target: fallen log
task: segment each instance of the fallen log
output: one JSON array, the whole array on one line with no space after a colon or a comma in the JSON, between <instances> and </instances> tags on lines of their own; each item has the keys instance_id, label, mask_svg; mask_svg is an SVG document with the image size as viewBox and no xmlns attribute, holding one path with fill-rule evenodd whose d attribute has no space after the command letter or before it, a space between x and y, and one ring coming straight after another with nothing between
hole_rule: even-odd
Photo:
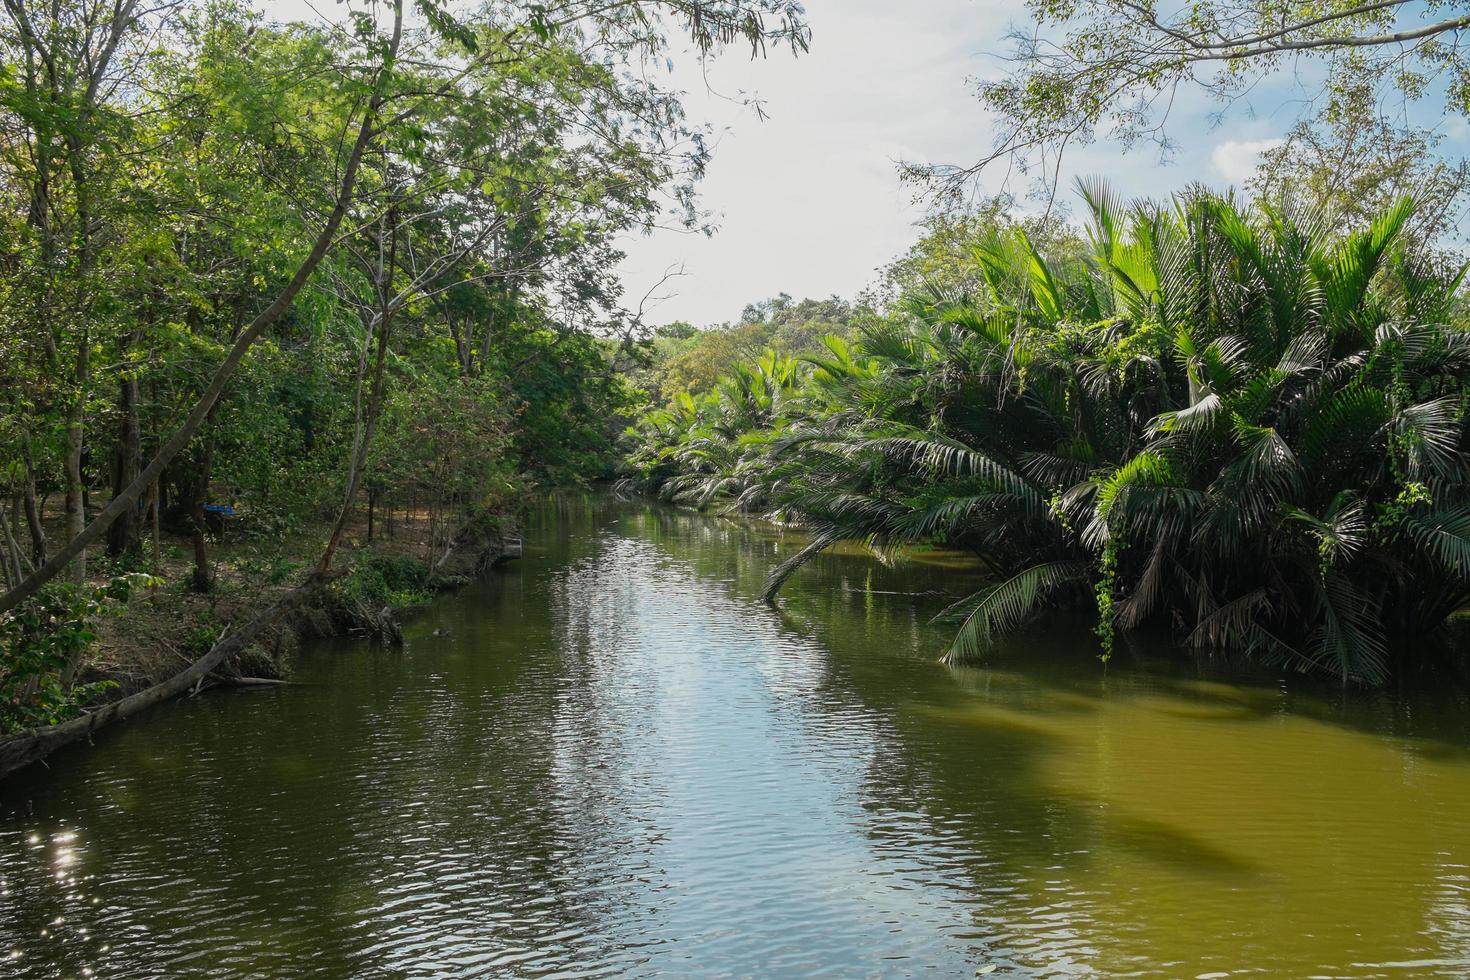
<instances>
[{"instance_id":1,"label":"fallen log","mask_svg":"<svg viewBox=\"0 0 1470 980\"><path fill-rule=\"evenodd\" d=\"M160 683L78 717L58 724L16 733L0 742L0 779L49 755L61 747L87 738L106 725L126 719L161 702L187 693L198 685L228 658L242 651L266 630L323 588L331 579L315 576L304 584L285 594L237 630L223 637L205 654L179 673Z\"/></svg>"},{"instance_id":2,"label":"fallen log","mask_svg":"<svg viewBox=\"0 0 1470 980\"><path fill-rule=\"evenodd\" d=\"M203 679L192 688L187 696L192 699L216 688L236 688L257 689L293 686L293 682L281 679L212 674Z\"/></svg>"},{"instance_id":3,"label":"fallen log","mask_svg":"<svg viewBox=\"0 0 1470 980\"><path fill-rule=\"evenodd\" d=\"M265 678L242 676L232 676L228 677L213 678L215 683L221 686L238 687L264 687L293 686L293 682L283 679Z\"/></svg>"}]
</instances>

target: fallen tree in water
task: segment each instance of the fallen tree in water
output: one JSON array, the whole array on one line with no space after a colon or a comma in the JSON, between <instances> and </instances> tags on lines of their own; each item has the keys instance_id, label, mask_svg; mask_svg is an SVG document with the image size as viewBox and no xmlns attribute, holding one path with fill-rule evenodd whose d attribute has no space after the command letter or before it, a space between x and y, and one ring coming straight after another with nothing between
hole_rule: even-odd
<instances>
[{"instance_id":1,"label":"fallen tree in water","mask_svg":"<svg viewBox=\"0 0 1470 980\"><path fill-rule=\"evenodd\" d=\"M267 630L322 592L331 581L330 577L312 576L307 582L285 594L238 629L223 637L188 667L164 681L83 715L58 724L24 731L0 741L0 779L49 755L60 748L87 738L106 725L129 718L150 707L187 693L203 683L209 675L231 657L240 653Z\"/></svg>"}]
</instances>

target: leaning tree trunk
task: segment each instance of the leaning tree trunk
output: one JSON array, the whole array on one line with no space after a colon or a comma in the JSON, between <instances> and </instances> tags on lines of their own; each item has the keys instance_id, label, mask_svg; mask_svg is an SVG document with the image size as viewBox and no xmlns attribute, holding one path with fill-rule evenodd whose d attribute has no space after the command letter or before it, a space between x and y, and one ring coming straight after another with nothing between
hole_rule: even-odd
<instances>
[{"instance_id":1,"label":"leaning tree trunk","mask_svg":"<svg viewBox=\"0 0 1470 980\"><path fill-rule=\"evenodd\" d=\"M374 278L379 308L369 323L376 318L378 327L376 354L370 391L365 416L360 415L348 470L342 506L318 566L318 573L324 574L328 572L341 539L357 492L361 483L367 456L381 411L386 361L394 310L392 284L396 263L397 216L396 209L390 208L387 215L385 233L388 239L385 249L380 240L379 265ZM365 360L364 356L360 361L357 381L358 401L360 406ZM372 343L370 333L364 343Z\"/></svg>"}]
</instances>

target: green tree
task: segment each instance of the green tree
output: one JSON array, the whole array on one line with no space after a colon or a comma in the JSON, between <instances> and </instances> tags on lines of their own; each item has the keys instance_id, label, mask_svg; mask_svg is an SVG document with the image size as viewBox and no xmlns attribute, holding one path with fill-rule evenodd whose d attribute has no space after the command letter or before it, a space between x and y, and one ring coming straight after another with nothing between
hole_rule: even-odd
<instances>
[{"instance_id":1,"label":"green tree","mask_svg":"<svg viewBox=\"0 0 1470 980\"><path fill-rule=\"evenodd\" d=\"M86 548L128 513L201 432L208 432L218 404L247 354L289 311L337 244L344 225L353 235L401 204L404 182L372 162L390 152L411 172L412 195L471 190L493 176L500 191L515 183L517 162L492 157L496 146L476 134L499 132L505 93L559 107L571 118L586 108L587 131L603 137L594 151L568 138L555 147L575 180L558 188L585 202L595 196L637 210L647 187L662 184L679 162L702 157L702 143L685 139L676 99L621 69L660 53L672 17L704 52L742 39L758 52L771 42L805 48L807 37L799 5L789 0L680 0L487 7L474 22L461 22L432 0L414 0L426 28L406 28L403 1L350 9L350 32L292 27L257 56L251 28L237 17L219 33L208 19L191 37L204 42L205 60L223 32L242 55L232 60L216 46L218 71L205 82L236 93L262 77L287 88L284 104L300 115L279 127L272 108L248 97L241 112L228 100L181 98L185 111L202 106L208 124L247 129L255 139L219 141L226 152L261 143L308 158L309 165L288 168L280 196L291 203L289 262L276 274L261 277L259 294L231 312L225 347L188 411L157 444L153 459L117 487L107 505L88 523L82 498L86 403L96 331L84 315L61 318L75 351L72 389L63 393L69 540L0 597L0 614L9 611L69 565L81 574ZM5 73L6 109L48 148L8 160L6 177L29 187L49 186L55 158L72 177L71 224L64 250L54 234L37 234L29 266L60 268L59 251L76 267L74 294L89 304L103 292L89 286L97 254L91 172L79 126L102 118L100 95L130 106L136 88L106 85L106 63L130 36L142 41L152 29L144 19L54 6L44 31L20 2L6 5L15 57L31 73L17 82ZM37 80L55 77L59 50L68 52L66 84L37 103ZM213 456L207 439L200 450L202 478L195 481L195 503L207 492ZM549 63L556 69L510 84L527 65ZM35 194L22 194L32 223L57 209L34 207ZM583 276L570 282L582 301L597 285ZM295 58L278 74L262 62ZM689 210L689 192L675 187L675 197ZM264 161L236 155L233 168ZM358 439L352 458L360 458L368 440ZM162 103L173 108L173 93L160 93ZM440 157L445 140L458 152ZM178 89L192 87L177 73ZM200 148L213 129L195 138ZM602 259L582 270L607 267ZM520 133L512 126L506 146Z\"/></svg>"},{"instance_id":2,"label":"green tree","mask_svg":"<svg viewBox=\"0 0 1470 980\"><path fill-rule=\"evenodd\" d=\"M214 587L209 527L230 510L241 533L262 544L326 520L318 573L329 572L366 486L370 526L378 499L426 504L434 526L431 552L454 538L453 527L507 505L527 479L582 480L604 472L636 391L612 370L606 338L631 335L638 320L620 307L618 237L666 217L695 222L694 185L709 157L700 132L685 121L679 98L648 68L680 33L705 55L730 44L807 46L800 6L790 0L616 0L612 3L492 4L460 19L433 0L352 3L342 24L272 25L235 0L144 9L71 0L46 7L6 0L0 20L0 217L6 241L0 259L0 474L31 531L28 555L6 508L0 511L0 624L61 622L60 604L98 587L85 559L104 534L115 561L138 568L148 529L157 569L163 530L190 536L195 590ZM35 631L3 631L0 677L26 675L18 684L64 714L86 699L76 685L86 643L67 641L65 663L35 655ZM68 521L58 547L45 538L46 496L63 493ZM53 583L69 569L72 593Z\"/></svg>"}]
</instances>

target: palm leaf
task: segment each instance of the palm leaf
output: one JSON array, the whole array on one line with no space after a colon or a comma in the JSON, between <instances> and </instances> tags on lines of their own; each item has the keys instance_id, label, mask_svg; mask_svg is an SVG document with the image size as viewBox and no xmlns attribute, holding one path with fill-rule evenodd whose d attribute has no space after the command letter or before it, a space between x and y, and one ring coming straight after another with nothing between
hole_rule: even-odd
<instances>
[{"instance_id":1,"label":"palm leaf","mask_svg":"<svg viewBox=\"0 0 1470 980\"><path fill-rule=\"evenodd\" d=\"M1402 520L1401 529L1419 549L1443 566L1460 575L1470 574L1470 504L1438 510L1426 514L1409 516Z\"/></svg>"},{"instance_id":2,"label":"palm leaf","mask_svg":"<svg viewBox=\"0 0 1470 980\"><path fill-rule=\"evenodd\" d=\"M936 620L963 620L945 657L947 663L978 657L982 644L1023 624L1037 613L1043 600L1060 588L1086 581L1090 573L1090 564L1078 561L1061 561L1031 566L1000 584L977 593L949 607Z\"/></svg>"},{"instance_id":3,"label":"palm leaf","mask_svg":"<svg viewBox=\"0 0 1470 980\"><path fill-rule=\"evenodd\" d=\"M842 535L837 531L830 529L819 531L812 540L795 554L778 565L769 575L761 596L761 601L771 603L785 581L805 564L810 561L831 545L842 539Z\"/></svg>"}]
</instances>

